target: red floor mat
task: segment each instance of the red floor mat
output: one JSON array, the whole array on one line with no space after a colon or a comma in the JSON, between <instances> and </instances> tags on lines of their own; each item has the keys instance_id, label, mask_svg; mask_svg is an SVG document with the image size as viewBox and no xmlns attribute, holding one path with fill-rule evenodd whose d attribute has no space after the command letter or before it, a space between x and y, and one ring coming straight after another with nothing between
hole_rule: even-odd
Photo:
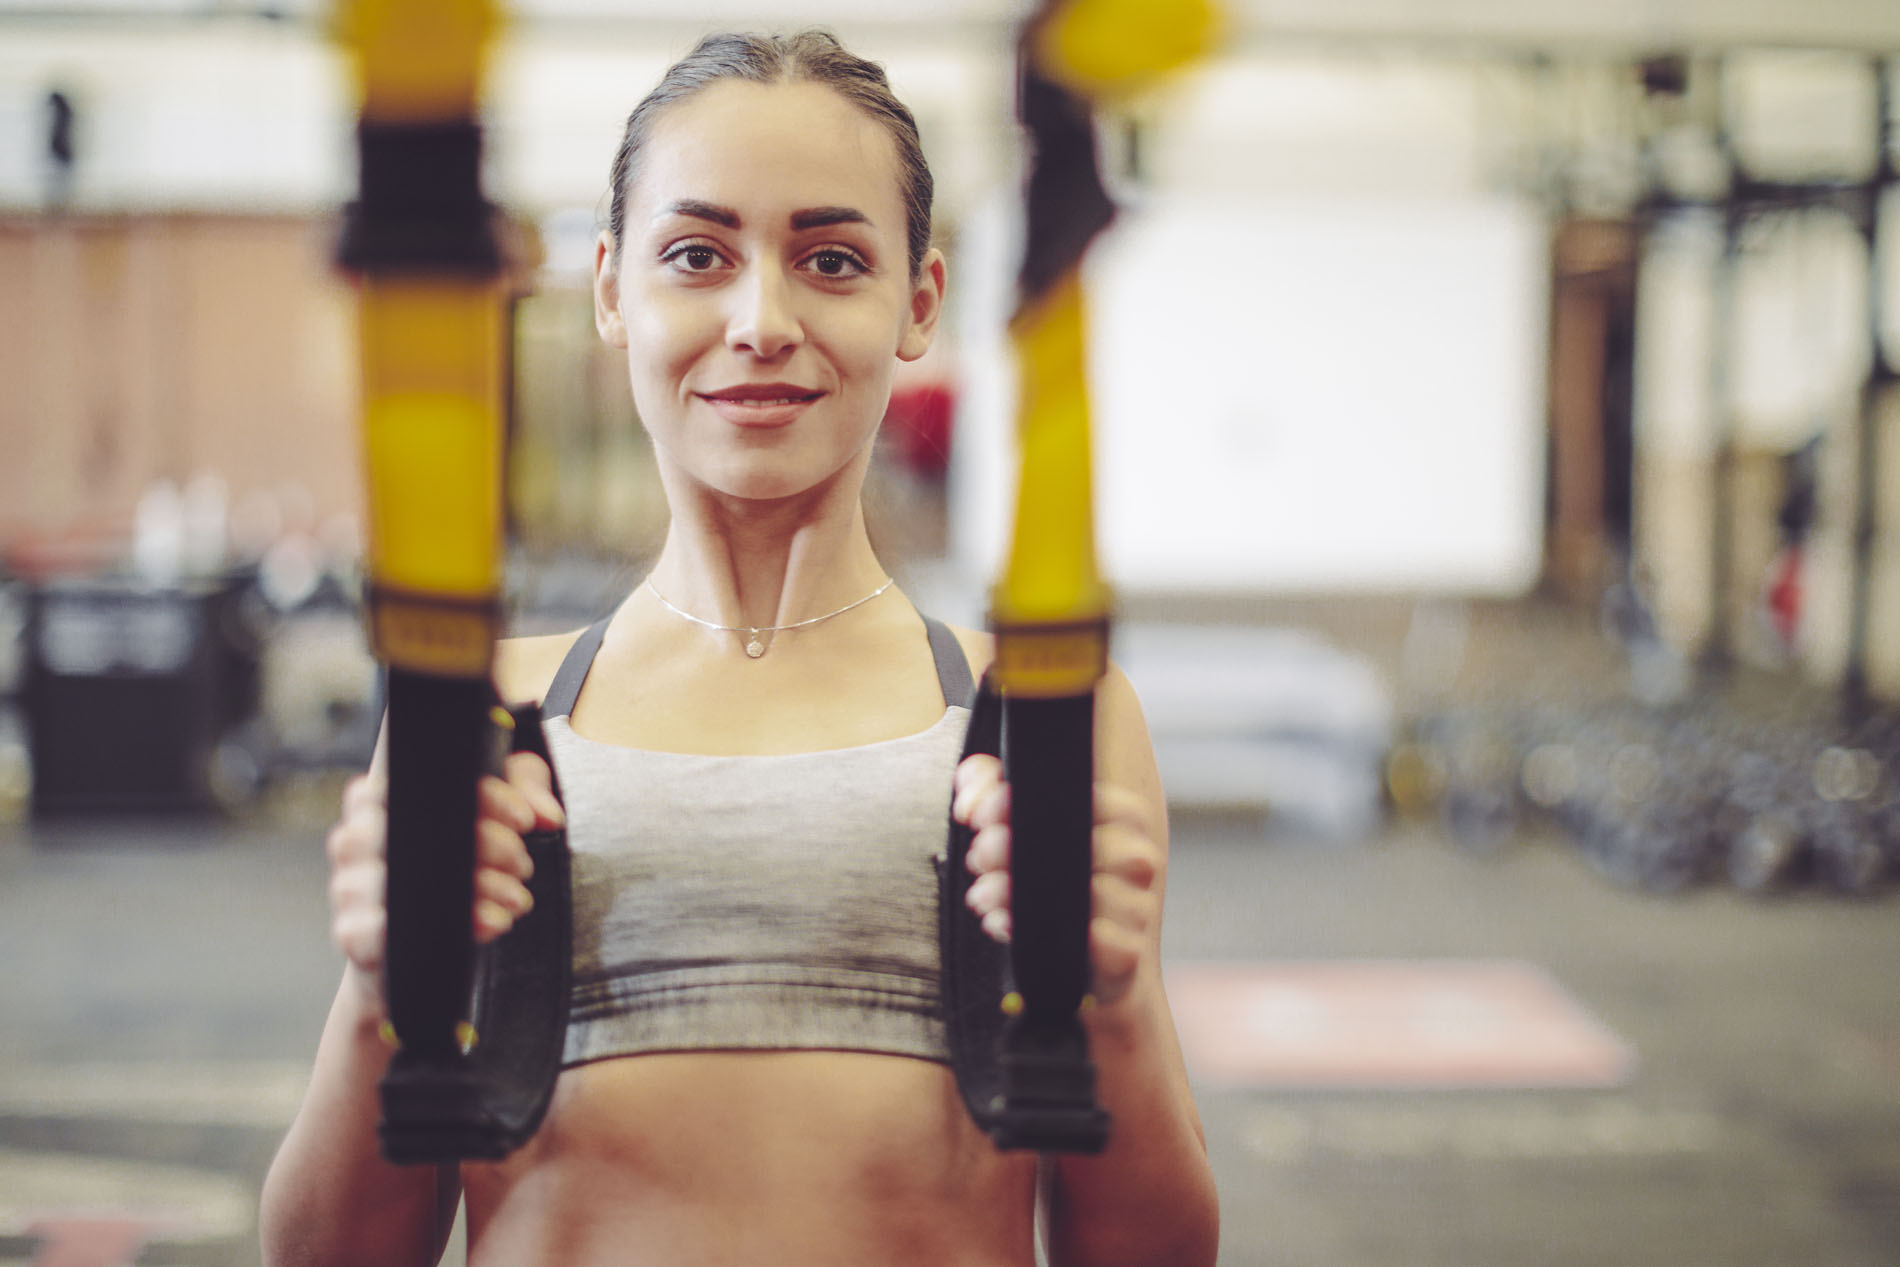
<instances>
[{"instance_id":1,"label":"red floor mat","mask_svg":"<svg viewBox=\"0 0 1900 1267\"><path fill-rule=\"evenodd\" d=\"M1197 1078L1234 1085L1316 1089L1598 1088L1625 1084L1633 1073L1636 1054L1541 969L1528 962L1501 961L1383 961L1182 963L1167 969L1167 988L1187 1060Z\"/></svg>"}]
</instances>

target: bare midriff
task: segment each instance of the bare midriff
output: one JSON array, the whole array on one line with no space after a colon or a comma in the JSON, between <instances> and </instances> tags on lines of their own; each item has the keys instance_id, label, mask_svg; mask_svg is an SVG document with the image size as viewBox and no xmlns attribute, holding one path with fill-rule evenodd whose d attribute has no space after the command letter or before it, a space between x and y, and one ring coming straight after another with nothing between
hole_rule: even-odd
<instances>
[{"instance_id":1,"label":"bare midriff","mask_svg":"<svg viewBox=\"0 0 1900 1267\"><path fill-rule=\"evenodd\" d=\"M463 1165L471 1267L648 1267L1034 1267L1035 1159L1030 1155L999 1153L969 1119L947 1066L917 1059L856 1052L652 1053L571 1067L561 1075L547 1119L529 1145L503 1163Z\"/></svg>"}]
</instances>

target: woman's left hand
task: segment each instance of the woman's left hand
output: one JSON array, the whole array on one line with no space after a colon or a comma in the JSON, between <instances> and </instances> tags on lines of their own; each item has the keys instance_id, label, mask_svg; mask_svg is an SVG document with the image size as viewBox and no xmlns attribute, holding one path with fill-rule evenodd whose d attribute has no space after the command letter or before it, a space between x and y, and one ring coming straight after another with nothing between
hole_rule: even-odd
<instances>
[{"instance_id":1,"label":"woman's left hand","mask_svg":"<svg viewBox=\"0 0 1900 1267\"><path fill-rule=\"evenodd\" d=\"M1141 796L1111 783L1094 784L1092 847L1092 909L1089 933L1091 992L1099 1006L1112 1006L1128 995L1146 958L1153 954L1161 903L1159 885L1165 858L1148 825L1150 810ZM1006 943L1011 933L1009 857L1011 848L1010 790L997 757L977 754L962 760L955 773L952 815L975 831L965 860L974 876L966 899L989 936Z\"/></svg>"}]
</instances>

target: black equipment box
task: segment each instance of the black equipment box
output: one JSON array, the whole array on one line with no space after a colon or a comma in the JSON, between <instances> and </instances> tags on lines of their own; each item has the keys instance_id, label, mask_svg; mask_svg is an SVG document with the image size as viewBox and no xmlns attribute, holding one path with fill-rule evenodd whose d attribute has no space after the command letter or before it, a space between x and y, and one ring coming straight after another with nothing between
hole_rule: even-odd
<instances>
[{"instance_id":1,"label":"black equipment box","mask_svg":"<svg viewBox=\"0 0 1900 1267\"><path fill-rule=\"evenodd\" d=\"M252 593L240 578L228 577L150 588L128 579L63 581L37 586L28 595L21 688L32 770L32 806L35 817L112 812L203 812L222 807L216 770L222 739L259 713L261 672L256 624L245 607Z\"/></svg>"}]
</instances>

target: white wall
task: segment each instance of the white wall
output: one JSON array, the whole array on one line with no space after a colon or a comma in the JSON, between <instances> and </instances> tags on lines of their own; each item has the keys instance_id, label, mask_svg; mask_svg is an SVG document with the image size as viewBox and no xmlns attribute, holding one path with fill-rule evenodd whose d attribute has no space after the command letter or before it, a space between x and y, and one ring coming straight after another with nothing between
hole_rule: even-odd
<instances>
[{"instance_id":1,"label":"white wall","mask_svg":"<svg viewBox=\"0 0 1900 1267\"><path fill-rule=\"evenodd\" d=\"M119 210L198 208L297 211L336 204L355 181L346 84L341 57L303 28L252 23L212 23L157 27L89 27L75 32L20 25L0 29L0 208L32 209L44 199L45 93L60 87L79 110L73 202L80 207Z\"/></svg>"},{"instance_id":2,"label":"white wall","mask_svg":"<svg viewBox=\"0 0 1900 1267\"><path fill-rule=\"evenodd\" d=\"M1099 247L1089 265L1091 393L1097 451L1098 536L1105 573L1123 591L1520 592L1536 580L1541 558L1546 239L1536 210L1504 198L1416 201L1276 197L1265 201L1162 201L1129 215ZM965 345L967 402L958 419L955 526L961 559L979 575L998 566L1014 506L1012 391L1006 348L977 330Z\"/></svg>"}]
</instances>

